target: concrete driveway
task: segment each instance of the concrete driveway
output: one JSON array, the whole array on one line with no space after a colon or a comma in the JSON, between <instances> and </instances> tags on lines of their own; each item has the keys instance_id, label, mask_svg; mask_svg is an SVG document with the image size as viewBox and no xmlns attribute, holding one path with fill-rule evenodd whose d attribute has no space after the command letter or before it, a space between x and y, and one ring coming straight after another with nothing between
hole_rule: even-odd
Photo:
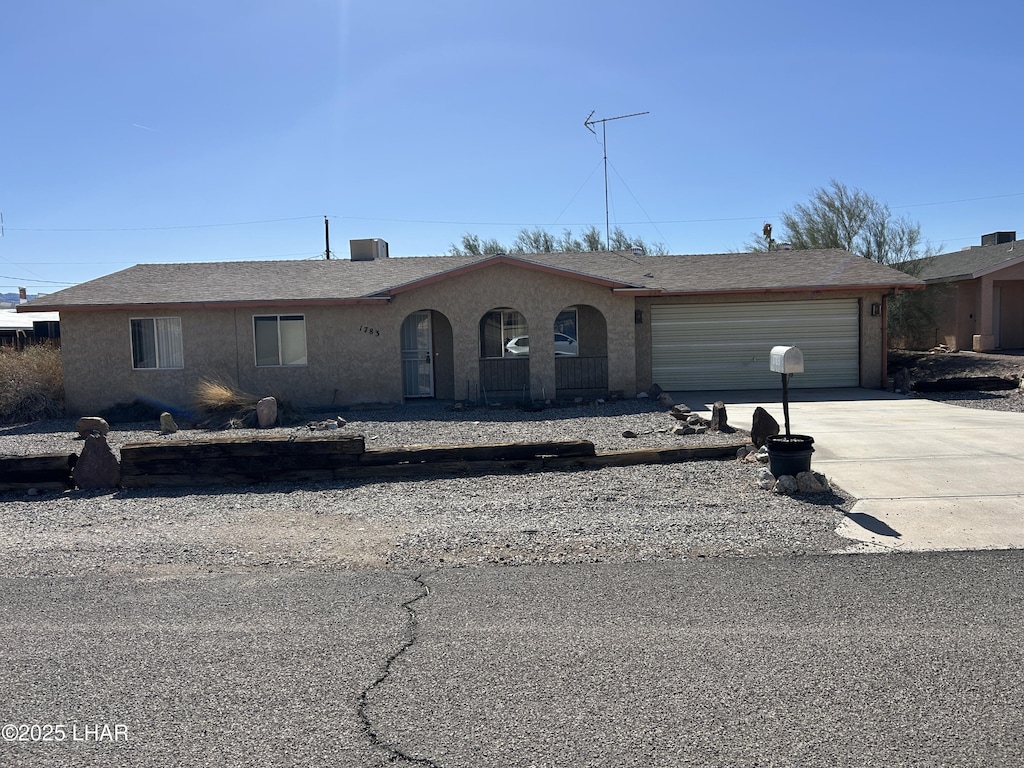
<instances>
[{"instance_id":1,"label":"concrete driveway","mask_svg":"<svg viewBox=\"0 0 1024 768\"><path fill-rule=\"evenodd\" d=\"M1024 414L973 409L875 390L857 389L790 390L790 432L815 437L812 467L858 500L837 532L860 543L855 550L924 550L1024 548ZM673 393L673 398L697 411L709 411L716 400L725 401L730 425L750 429L754 409L760 404L784 427L781 386L778 391Z\"/></svg>"}]
</instances>

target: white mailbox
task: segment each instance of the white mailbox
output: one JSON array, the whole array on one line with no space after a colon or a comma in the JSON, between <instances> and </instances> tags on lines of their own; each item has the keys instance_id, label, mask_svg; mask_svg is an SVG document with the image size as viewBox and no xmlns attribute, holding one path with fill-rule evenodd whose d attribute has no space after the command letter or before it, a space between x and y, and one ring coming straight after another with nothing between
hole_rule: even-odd
<instances>
[{"instance_id":1,"label":"white mailbox","mask_svg":"<svg viewBox=\"0 0 1024 768\"><path fill-rule=\"evenodd\" d=\"M804 373L804 368L803 357L802 353L798 348L791 346L776 346L771 349L770 358L770 371L783 374Z\"/></svg>"}]
</instances>

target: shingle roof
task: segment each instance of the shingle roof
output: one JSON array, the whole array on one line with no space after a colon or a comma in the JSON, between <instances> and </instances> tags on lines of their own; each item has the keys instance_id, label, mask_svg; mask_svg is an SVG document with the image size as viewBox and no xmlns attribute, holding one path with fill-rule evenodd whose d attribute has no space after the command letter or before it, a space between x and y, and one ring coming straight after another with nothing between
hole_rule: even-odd
<instances>
[{"instance_id":1,"label":"shingle roof","mask_svg":"<svg viewBox=\"0 0 1024 768\"><path fill-rule=\"evenodd\" d=\"M907 266L910 273L927 282L945 282L962 279L973 279L992 270L1011 265L1024 259L1024 241L1018 240L1012 242L986 246L976 246L969 249L927 257L910 262Z\"/></svg>"},{"instance_id":2,"label":"shingle roof","mask_svg":"<svg viewBox=\"0 0 1024 768\"><path fill-rule=\"evenodd\" d=\"M42 297L24 305L26 309L96 308L136 305L373 301L427 280L500 261L527 268L558 272L623 290L673 295L765 290L920 287L918 279L841 250L797 250L766 253L663 256L638 256L616 252L498 256L395 257L370 261L331 260L303 261L261 261L167 264L142 264Z\"/></svg>"}]
</instances>

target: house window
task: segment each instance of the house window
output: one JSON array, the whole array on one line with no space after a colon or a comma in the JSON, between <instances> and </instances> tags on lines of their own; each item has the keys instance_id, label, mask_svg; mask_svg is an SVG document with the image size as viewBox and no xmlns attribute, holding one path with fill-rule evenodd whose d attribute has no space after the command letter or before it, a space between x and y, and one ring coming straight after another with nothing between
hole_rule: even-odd
<instances>
[{"instance_id":1,"label":"house window","mask_svg":"<svg viewBox=\"0 0 1024 768\"><path fill-rule=\"evenodd\" d=\"M162 317L160 318L139 318L130 320L133 369L183 369L183 355L181 322L179 317Z\"/></svg>"},{"instance_id":2,"label":"house window","mask_svg":"<svg viewBox=\"0 0 1024 768\"><path fill-rule=\"evenodd\" d=\"M520 312L510 309L500 309L487 312L480 321L480 358L518 357L528 353L528 330L526 320Z\"/></svg>"},{"instance_id":3,"label":"house window","mask_svg":"<svg viewBox=\"0 0 1024 768\"><path fill-rule=\"evenodd\" d=\"M256 360L256 366L302 366L307 364L305 328L305 320L303 315L269 315L265 316L254 316L254 329Z\"/></svg>"},{"instance_id":4,"label":"house window","mask_svg":"<svg viewBox=\"0 0 1024 768\"><path fill-rule=\"evenodd\" d=\"M576 309L572 308L561 311L554 322L555 344L555 356L578 356L578 318Z\"/></svg>"}]
</instances>

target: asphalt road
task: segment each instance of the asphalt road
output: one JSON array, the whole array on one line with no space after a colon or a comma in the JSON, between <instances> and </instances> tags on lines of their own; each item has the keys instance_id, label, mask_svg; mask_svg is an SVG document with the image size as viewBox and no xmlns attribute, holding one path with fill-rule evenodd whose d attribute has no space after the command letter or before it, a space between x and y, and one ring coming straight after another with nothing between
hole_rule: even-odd
<instances>
[{"instance_id":1,"label":"asphalt road","mask_svg":"<svg viewBox=\"0 0 1024 768\"><path fill-rule=\"evenodd\" d=\"M16 726L64 724L64 740L32 741L44 728L0 745L2 766L278 766L1020 766L1024 760L1024 552L991 552L704 560L656 564L445 569L420 575L378 570L325 574L261 572L145 579L135 576L0 580L0 719Z\"/></svg>"}]
</instances>

